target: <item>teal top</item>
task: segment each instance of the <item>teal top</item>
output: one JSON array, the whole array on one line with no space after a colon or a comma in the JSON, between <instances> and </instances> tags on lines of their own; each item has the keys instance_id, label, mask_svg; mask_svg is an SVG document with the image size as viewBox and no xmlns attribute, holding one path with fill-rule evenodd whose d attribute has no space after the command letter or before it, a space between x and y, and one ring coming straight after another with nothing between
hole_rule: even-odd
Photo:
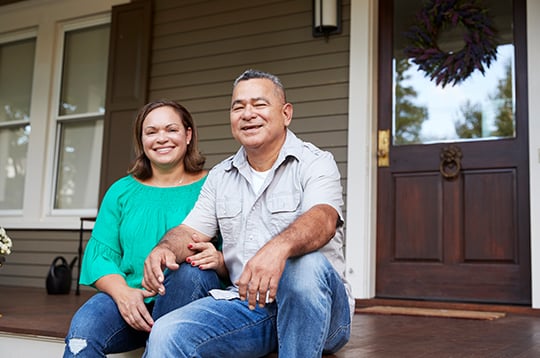
<instances>
[{"instance_id":1,"label":"teal top","mask_svg":"<svg viewBox=\"0 0 540 358\"><path fill-rule=\"evenodd\" d=\"M182 223L184 219L194 206L207 176L189 185L173 187L153 187L141 183L130 175L122 178L111 185L104 197L98 213L91 237L85 249L81 270L80 283L84 285L94 286L96 281L103 276L111 274L118 274L123 276L130 287L135 288L141 288L144 269L144 260L168 230Z\"/></svg>"}]
</instances>

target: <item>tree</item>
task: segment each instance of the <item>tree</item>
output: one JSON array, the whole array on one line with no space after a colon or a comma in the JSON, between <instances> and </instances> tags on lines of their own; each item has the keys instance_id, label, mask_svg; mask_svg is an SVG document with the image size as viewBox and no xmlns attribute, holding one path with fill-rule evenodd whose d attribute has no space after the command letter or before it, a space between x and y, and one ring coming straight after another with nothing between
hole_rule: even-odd
<instances>
[{"instance_id":1,"label":"tree","mask_svg":"<svg viewBox=\"0 0 540 358\"><path fill-rule=\"evenodd\" d=\"M454 120L455 130L459 138L482 138L482 110L481 105L477 103L473 104L468 100L460 107L460 111L461 115L460 118Z\"/></svg>"},{"instance_id":2,"label":"tree","mask_svg":"<svg viewBox=\"0 0 540 358\"><path fill-rule=\"evenodd\" d=\"M396 75L395 98L396 102L395 107L395 131L394 138L395 144L412 144L421 142L420 133L424 121L427 117L428 112L426 107L415 105L414 100L417 96L416 90L410 86L404 86L403 83L411 77L404 73L410 68L410 64L406 58L400 60L396 60Z\"/></svg>"},{"instance_id":3,"label":"tree","mask_svg":"<svg viewBox=\"0 0 540 358\"><path fill-rule=\"evenodd\" d=\"M492 136L501 137L513 137L515 133L514 120L513 89L512 68L511 63L509 60L505 66L505 76L499 80L495 94L489 98L494 102L494 107L497 108L497 113L495 119L496 130L491 133Z\"/></svg>"}]
</instances>

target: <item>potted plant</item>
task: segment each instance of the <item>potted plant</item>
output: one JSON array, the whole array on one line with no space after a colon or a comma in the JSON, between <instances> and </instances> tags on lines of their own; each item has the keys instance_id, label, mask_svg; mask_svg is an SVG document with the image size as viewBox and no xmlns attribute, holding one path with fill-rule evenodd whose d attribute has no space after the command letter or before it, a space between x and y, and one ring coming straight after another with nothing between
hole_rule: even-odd
<instances>
[{"instance_id":1,"label":"potted plant","mask_svg":"<svg viewBox=\"0 0 540 358\"><path fill-rule=\"evenodd\" d=\"M11 252L12 245L12 241L8 235L7 234L4 228L0 226L0 267L4 265L5 259L6 261L5 256L9 255Z\"/></svg>"}]
</instances>

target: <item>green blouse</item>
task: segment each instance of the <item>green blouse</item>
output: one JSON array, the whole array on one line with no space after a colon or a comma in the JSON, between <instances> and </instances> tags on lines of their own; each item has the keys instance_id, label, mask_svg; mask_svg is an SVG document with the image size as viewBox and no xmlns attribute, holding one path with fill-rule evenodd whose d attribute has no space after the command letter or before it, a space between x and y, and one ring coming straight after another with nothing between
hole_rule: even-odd
<instances>
[{"instance_id":1,"label":"green blouse","mask_svg":"<svg viewBox=\"0 0 540 358\"><path fill-rule=\"evenodd\" d=\"M180 224L191 210L199 195L202 186L206 180L206 176L198 181L184 186L161 188L144 185L129 175L118 180L108 189L100 207L91 237L85 249L81 270L80 283L84 285L94 286L96 281L103 276L111 274L118 274L123 276L130 287L141 288L144 269L144 261L150 252L168 230Z\"/></svg>"}]
</instances>

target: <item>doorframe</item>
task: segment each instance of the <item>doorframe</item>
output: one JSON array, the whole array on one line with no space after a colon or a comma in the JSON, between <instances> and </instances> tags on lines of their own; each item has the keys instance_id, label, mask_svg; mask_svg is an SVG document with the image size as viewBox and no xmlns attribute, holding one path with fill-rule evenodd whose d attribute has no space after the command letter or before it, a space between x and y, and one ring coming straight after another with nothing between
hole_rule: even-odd
<instances>
[{"instance_id":1,"label":"doorframe","mask_svg":"<svg viewBox=\"0 0 540 358\"><path fill-rule=\"evenodd\" d=\"M352 287L354 297L360 299L375 297L376 237L376 177L377 173L376 158L377 108L377 68L378 0L351 0L350 15L349 106L348 138L347 193L346 275ZM533 20L540 15L540 3L535 0L527 0L527 36L528 90L529 98L540 98L540 69L534 66L533 58L540 58L540 43L532 41L540 35L540 24ZM532 218L540 218L540 186L530 185L530 189L532 304L532 308L540 308L540 222ZM540 183L540 122L534 117L540 117L540 101L529 101L529 183Z\"/></svg>"}]
</instances>

